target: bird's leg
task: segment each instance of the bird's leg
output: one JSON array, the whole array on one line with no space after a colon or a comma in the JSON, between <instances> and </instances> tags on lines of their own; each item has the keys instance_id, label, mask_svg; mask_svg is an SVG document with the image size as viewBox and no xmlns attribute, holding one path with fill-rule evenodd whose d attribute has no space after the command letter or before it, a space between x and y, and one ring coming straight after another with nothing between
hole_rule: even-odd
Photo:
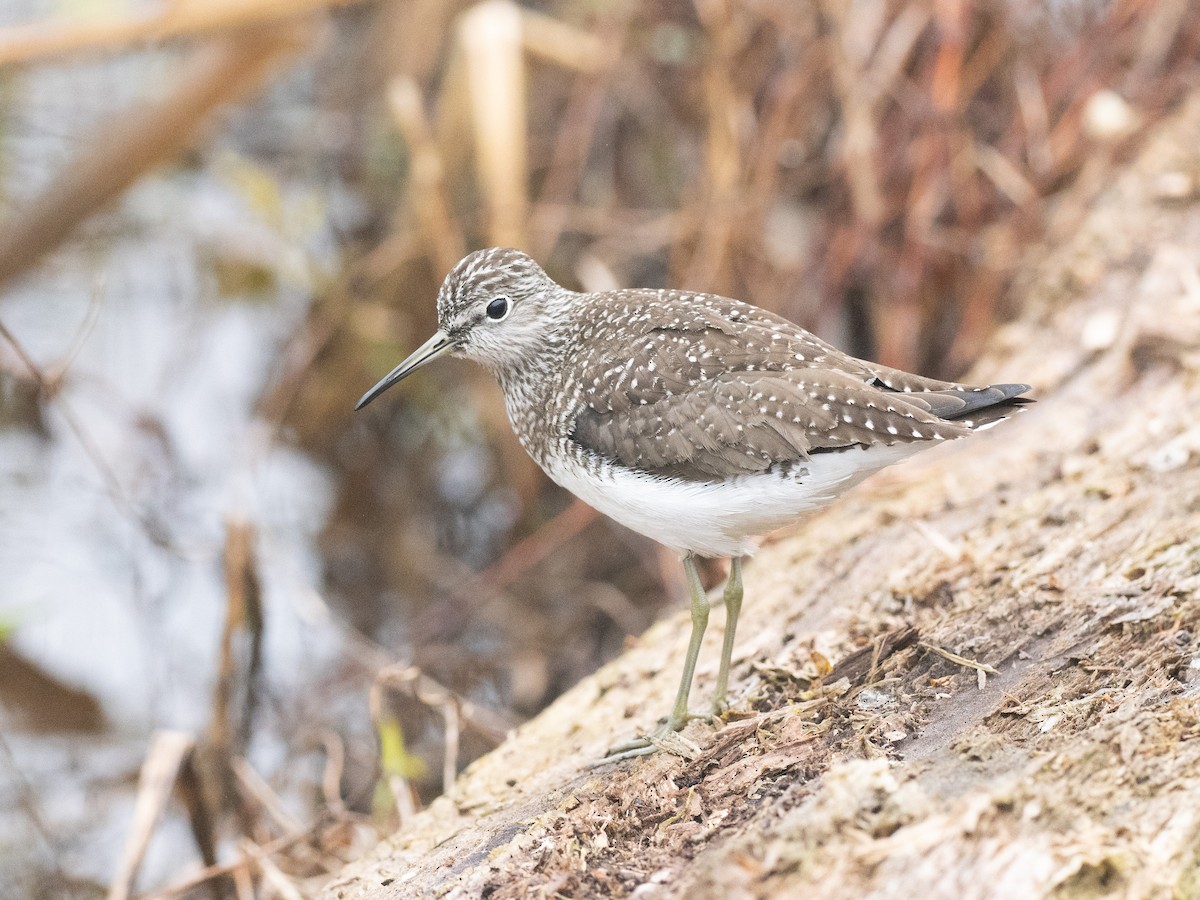
<instances>
[{"instance_id":1,"label":"bird's leg","mask_svg":"<svg viewBox=\"0 0 1200 900\"><path fill-rule=\"evenodd\" d=\"M700 579L693 554L689 552L683 559L683 563L690 591L692 628L683 672L673 709L663 729L663 733L680 730L688 719L688 700L695 669L703 638L708 622L710 605Z\"/></svg>"},{"instance_id":2,"label":"bird's leg","mask_svg":"<svg viewBox=\"0 0 1200 900\"><path fill-rule=\"evenodd\" d=\"M726 610L726 621L719 667L712 705L713 715L719 716L729 708L726 697L729 673L737 624L743 600L743 585L741 567L741 557L732 557L731 567L724 591L723 599Z\"/></svg>"},{"instance_id":3,"label":"bird's leg","mask_svg":"<svg viewBox=\"0 0 1200 900\"><path fill-rule=\"evenodd\" d=\"M689 719L688 700L697 660L708 621L710 605L700 579L693 554L689 552L682 559L690 591L692 628L682 676L671 713L664 724L651 733L651 737L659 738L681 729ZM612 748L605 757L605 763L654 752L657 748L649 738L641 737Z\"/></svg>"}]
</instances>

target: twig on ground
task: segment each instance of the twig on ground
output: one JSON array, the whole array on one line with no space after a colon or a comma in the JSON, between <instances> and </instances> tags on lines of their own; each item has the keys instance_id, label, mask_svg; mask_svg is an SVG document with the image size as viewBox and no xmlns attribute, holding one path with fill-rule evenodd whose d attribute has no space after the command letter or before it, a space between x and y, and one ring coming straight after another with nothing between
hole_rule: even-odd
<instances>
[{"instance_id":1,"label":"twig on ground","mask_svg":"<svg viewBox=\"0 0 1200 900\"><path fill-rule=\"evenodd\" d=\"M986 685L986 675L1000 675L995 668L988 664L978 662L954 653L932 644L922 641L918 646L955 664L975 670L978 675L978 684L981 691Z\"/></svg>"},{"instance_id":2,"label":"twig on ground","mask_svg":"<svg viewBox=\"0 0 1200 900\"><path fill-rule=\"evenodd\" d=\"M305 900L303 895L292 881L274 862L270 856L258 856L255 863L263 878L284 900ZM239 842L244 852L251 851L257 846L245 839Z\"/></svg>"}]
</instances>

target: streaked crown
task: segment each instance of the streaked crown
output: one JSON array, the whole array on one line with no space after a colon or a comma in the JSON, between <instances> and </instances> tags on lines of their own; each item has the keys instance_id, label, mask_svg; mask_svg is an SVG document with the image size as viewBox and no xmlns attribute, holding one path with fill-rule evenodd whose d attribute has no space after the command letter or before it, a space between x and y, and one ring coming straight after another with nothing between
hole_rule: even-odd
<instances>
[{"instance_id":1,"label":"streaked crown","mask_svg":"<svg viewBox=\"0 0 1200 900\"><path fill-rule=\"evenodd\" d=\"M438 324L448 332L465 320L476 321L480 317L470 313L485 311L487 302L499 296L505 296L515 305L528 296L541 291L553 283L539 265L525 253L511 248L491 248L473 252L463 258L444 279L437 298ZM485 305L476 311L471 308L481 302Z\"/></svg>"},{"instance_id":2,"label":"streaked crown","mask_svg":"<svg viewBox=\"0 0 1200 900\"><path fill-rule=\"evenodd\" d=\"M520 251L509 248L491 248L471 253L458 263L442 283L437 302L439 327L455 344L455 352L477 360L500 374L538 354L539 345L547 340L549 327L564 312L567 300L572 294L555 283L532 258Z\"/></svg>"}]
</instances>

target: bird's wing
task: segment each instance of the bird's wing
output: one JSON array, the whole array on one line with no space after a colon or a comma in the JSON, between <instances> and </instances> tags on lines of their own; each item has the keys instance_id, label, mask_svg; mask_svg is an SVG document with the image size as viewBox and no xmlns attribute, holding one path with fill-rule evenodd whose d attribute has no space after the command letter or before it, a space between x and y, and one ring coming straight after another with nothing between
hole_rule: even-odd
<instances>
[{"instance_id":1,"label":"bird's wing","mask_svg":"<svg viewBox=\"0 0 1200 900\"><path fill-rule=\"evenodd\" d=\"M774 465L801 460L815 453L859 445L909 443L957 437L968 432L963 426L942 420L902 394L890 394L839 372L817 369L798 369L780 372L725 372L676 393L615 411L586 406L575 419L572 438L584 448L624 466L690 480L710 481L766 470Z\"/></svg>"},{"instance_id":2,"label":"bird's wing","mask_svg":"<svg viewBox=\"0 0 1200 900\"><path fill-rule=\"evenodd\" d=\"M817 453L856 445L907 443L957 437L970 431L968 425L945 421L977 407L970 389L875 366L845 355L791 323L739 302L700 294L683 309L656 293L647 308L622 311L624 338L619 346L601 339L579 341L580 354L569 367L581 376L572 423L571 439L587 451L620 465L690 480L710 481L764 470ZM985 406L1003 398L988 396Z\"/></svg>"}]
</instances>

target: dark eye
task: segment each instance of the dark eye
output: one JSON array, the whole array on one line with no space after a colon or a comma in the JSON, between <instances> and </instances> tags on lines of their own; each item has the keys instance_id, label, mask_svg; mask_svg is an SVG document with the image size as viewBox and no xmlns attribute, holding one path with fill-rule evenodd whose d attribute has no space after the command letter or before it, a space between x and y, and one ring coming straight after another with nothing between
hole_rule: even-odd
<instances>
[{"instance_id":1,"label":"dark eye","mask_svg":"<svg viewBox=\"0 0 1200 900\"><path fill-rule=\"evenodd\" d=\"M504 319L510 311L511 305L509 298L503 296L497 297L490 301L486 308L486 314L488 318L497 321Z\"/></svg>"}]
</instances>

